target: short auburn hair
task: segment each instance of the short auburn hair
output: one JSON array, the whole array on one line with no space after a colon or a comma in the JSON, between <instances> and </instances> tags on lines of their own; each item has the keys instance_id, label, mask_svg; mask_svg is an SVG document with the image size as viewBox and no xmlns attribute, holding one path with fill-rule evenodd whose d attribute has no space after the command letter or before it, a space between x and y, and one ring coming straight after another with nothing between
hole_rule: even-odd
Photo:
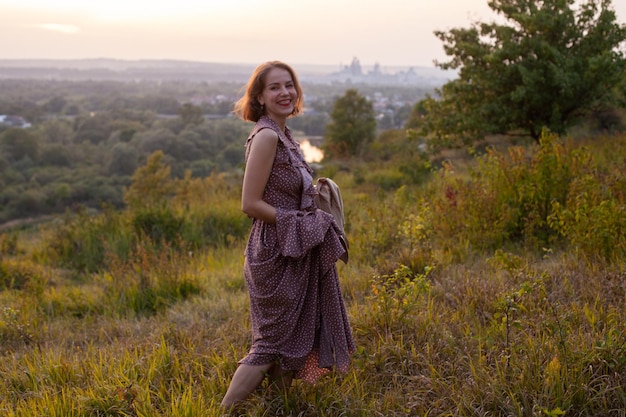
<instances>
[{"instance_id":1,"label":"short auburn hair","mask_svg":"<svg viewBox=\"0 0 626 417\"><path fill-rule=\"evenodd\" d=\"M275 68L280 68L289 72L295 87L297 93L297 97L293 112L291 114L292 116L301 113L303 105L303 92L295 72L292 67L285 63L280 61L269 61L259 65L255 69L247 83L245 89L245 94L234 104L234 113L245 121L257 122L265 113L264 107L259 103L258 98L263 92L267 75L269 71Z\"/></svg>"}]
</instances>

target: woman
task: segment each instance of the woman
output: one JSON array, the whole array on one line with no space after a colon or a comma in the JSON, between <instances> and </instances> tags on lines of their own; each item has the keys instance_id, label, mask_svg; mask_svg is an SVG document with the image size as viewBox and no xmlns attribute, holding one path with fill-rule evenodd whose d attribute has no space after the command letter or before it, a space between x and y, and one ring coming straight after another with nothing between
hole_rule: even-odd
<instances>
[{"instance_id":1,"label":"woman","mask_svg":"<svg viewBox=\"0 0 626 417\"><path fill-rule=\"evenodd\" d=\"M295 73L291 67L279 61L270 61L257 67L248 82L245 95L235 104L235 113L244 120L256 123L246 143L246 164L242 193L242 211L254 220L245 253L244 273L249 293L253 339L250 351L240 362L221 405L229 408L248 397L262 382L266 375L280 388L287 388L295 377L313 383L333 367L343 371L347 370L354 345L339 284L335 262L346 252L340 240L340 229L332 216L316 207L313 198L316 193L312 181L312 172L286 125L287 118L302 112L303 93Z\"/></svg>"}]
</instances>

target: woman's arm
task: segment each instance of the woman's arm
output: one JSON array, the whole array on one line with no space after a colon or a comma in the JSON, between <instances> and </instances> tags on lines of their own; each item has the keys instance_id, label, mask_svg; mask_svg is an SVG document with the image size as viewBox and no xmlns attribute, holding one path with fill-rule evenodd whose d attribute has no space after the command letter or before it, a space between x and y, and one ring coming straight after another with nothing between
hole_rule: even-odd
<instances>
[{"instance_id":1,"label":"woman's arm","mask_svg":"<svg viewBox=\"0 0 626 417\"><path fill-rule=\"evenodd\" d=\"M250 217L258 219L271 224L276 223L276 211L274 207L262 200L265 187L269 178L276 152L278 137L277 133L271 129L261 129L252 140L244 174L242 197L242 211Z\"/></svg>"}]
</instances>

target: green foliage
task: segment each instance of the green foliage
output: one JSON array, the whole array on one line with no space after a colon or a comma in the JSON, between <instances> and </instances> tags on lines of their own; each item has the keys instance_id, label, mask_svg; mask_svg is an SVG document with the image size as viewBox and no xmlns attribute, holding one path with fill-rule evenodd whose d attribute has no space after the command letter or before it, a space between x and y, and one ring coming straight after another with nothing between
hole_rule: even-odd
<instances>
[{"instance_id":1,"label":"green foliage","mask_svg":"<svg viewBox=\"0 0 626 417\"><path fill-rule=\"evenodd\" d=\"M100 214L95 214L82 210L76 213L67 212L64 218L55 223L44 228L43 233L44 240L47 244L40 256L44 259L49 259L53 264L79 271L93 272L101 268L104 264L109 252L113 252L118 256L129 256L133 241L133 235L127 232L129 230L128 221L125 217L115 212L112 208L108 207Z\"/></svg>"},{"instance_id":2,"label":"green foliage","mask_svg":"<svg viewBox=\"0 0 626 417\"><path fill-rule=\"evenodd\" d=\"M411 112L406 122L404 127L407 129L417 129L421 127L422 121L427 114L426 103L428 103L428 98L419 100L412 108Z\"/></svg>"},{"instance_id":3,"label":"green foliage","mask_svg":"<svg viewBox=\"0 0 626 417\"><path fill-rule=\"evenodd\" d=\"M510 147L506 153L501 153L492 148L487 150L486 154L477 157L476 169L471 172L471 180L465 181L451 175L452 166L445 165L433 186L431 204L431 222L438 225L436 233L444 242L453 236L477 249L495 249L507 242L522 242L531 247L536 248L553 243L558 234L548 223L554 202L563 203L567 200L571 181L586 170L588 155L583 151L567 151L557 136L545 133L535 150L527 150L521 147Z\"/></svg>"},{"instance_id":4,"label":"green foliage","mask_svg":"<svg viewBox=\"0 0 626 417\"><path fill-rule=\"evenodd\" d=\"M51 118L29 129L7 129L0 135L6 139L0 141L0 222L51 213L62 214L67 207L81 205L91 208L99 208L102 204L123 205L123 188L129 185L130 177L141 164L145 163L153 152L162 152L162 162L167 163L174 178L182 178L188 168L197 177L209 176L214 171L223 171L239 166L243 162L244 142L251 127L235 119L212 119L184 126L173 119L157 119L154 115L138 110L115 110L89 115L82 115L74 119L73 125L69 120Z\"/></svg>"},{"instance_id":5,"label":"green foliage","mask_svg":"<svg viewBox=\"0 0 626 417\"><path fill-rule=\"evenodd\" d=\"M415 274L408 266L400 265L392 274L374 277L372 281L372 295L373 301L371 310L368 311L370 320L374 320L376 324L369 324L383 332L399 336L406 332L410 332L410 328L414 320L414 313L425 306L427 302L427 297L430 290L430 283L426 280L431 269L427 268L425 274Z\"/></svg>"},{"instance_id":6,"label":"green foliage","mask_svg":"<svg viewBox=\"0 0 626 417\"><path fill-rule=\"evenodd\" d=\"M18 232L12 232L8 233L0 233L0 260L5 256L10 255L8 256L13 256L19 254L18 236Z\"/></svg>"},{"instance_id":7,"label":"green foliage","mask_svg":"<svg viewBox=\"0 0 626 417\"><path fill-rule=\"evenodd\" d=\"M0 291L7 290L23 290L29 293L34 294L40 293L42 289L47 283L47 276L42 265L24 260L18 259L0 259Z\"/></svg>"},{"instance_id":8,"label":"green foliage","mask_svg":"<svg viewBox=\"0 0 626 417\"><path fill-rule=\"evenodd\" d=\"M185 103L179 108L178 113L184 125L193 124L197 125L202 123L204 119L203 113L201 108L190 103Z\"/></svg>"},{"instance_id":9,"label":"green foliage","mask_svg":"<svg viewBox=\"0 0 626 417\"><path fill-rule=\"evenodd\" d=\"M20 340L29 344L33 342L33 336L29 329L29 323L25 322L21 315L21 311L8 307L3 307L0 316L0 341L7 345L10 340Z\"/></svg>"},{"instance_id":10,"label":"green foliage","mask_svg":"<svg viewBox=\"0 0 626 417\"><path fill-rule=\"evenodd\" d=\"M359 178L384 170L399 157L392 153L380 156L389 159L346 161L323 167L342 187L351 252L350 264L338 264L340 282L357 347L348 373L327 375L315 388L297 381L287 393L277 393L264 384L240 408L246 415L357 416L583 415L588 416L616 416L626 403L626 331L624 327L626 284L622 256L591 256L592 247L569 243L587 228L589 238L607 226L597 216L593 224L575 217L592 216L593 207L623 205L625 136L590 137L588 147L545 134L540 144L498 152L494 148L470 161L469 172L447 163L430 183L407 182L391 192ZM206 178L157 176L165 165L162 160L159 169L142 171L146 178L161 178L153 184L172 188L150 204L92 213L68 213L68 224L50 222L45 232L9 237L0 264L21 280L0 291L0 408L7 417L39 415L78 416L222 416L219 404L238 361L250 347L248 297L242 272L243 253L250 222L240 211L240 175L214 173ZM99 241L105 258L94 273L84 273L46 258L39 252L72 237L78 257L82 248ZM170 243L161 233L157 242L132 225L137 218L158 226L174 225ZM499 209L517 232L505 235L502 227L484 218L497 219ZM538 244L548 229L549 245L529 252L517 242ZM612 245L623 248L617 223L613 223L616 235ZM547 224L538 221L550 201ZM55 236L53 230L62 226L68 234ZM501 244L481 245L481 237ZM618 211L601 211L606 216L618 216Z\"/></svg>"},{"instance_id":11,"label":"green foliage","mask_svg":"<svg viewBox=\"0 0 626 417\"><path fill-rule=\"evenodd\" d=\"M138 167L139 154L136 149L129 145L123 142L115 145L112 149L111 161L108 166L109 173L113 175L132 175Z\"/></svg>"},{"instance_id":12,"label":"green foliage","mask_svg":"<svg viewBox=\"0 0 626 417\"><path fill-rule=\"evenodd\" d=\"M325 158L339 158L351 156L361 156L365 150L367 145L374 140L376 133L376 121L372 103L363 96L355 89L348 89L345 94L337 99L330 114L331 122L326 126L325 139L323 146Z\"/></svg>"},{"instance_id":13,"label":"green foliage","mask_svg":"<svg viewBox=\"0 0 626 417\"><path fill-rule=\"evenodd\" d=\"M102 279L105 299L103 303L113 316L130 312L140 314L152 314L162 311L177 302L200 292L200 287L195 276L187 271L187 252L164 245L157 251L150 250L152 244L152 240L138 241L133 251L133 256L126 259L110 256L107 260L107 272L103 274Z\"/></svg>"},{"instance_id":14,"label":"green foliage","mask_svg":"<svg viewBox=\"0 0 626 417\"><path fill-rule=\"evenodd\" d=\"M241 212L239 205L240 193L239 186L233 187L226 176L213 175L204 179L192 178L189 173L182 179L170 178L170 167L162 163L163 153L158 151L150 157L145 166L139 167L133 176L133 181L126 191L125 197L128 207L123 211L116 211L111 207L104 207L100 213L91 213L86 210L80 210L76 213L67 213L63 220L46 229L45 238L49 243L46 249L47 257L59 265L80 271L92 272L101 270L110 256L122 259L132 259L139 244L158 253L166 247L185 253L212 245L227 244L246 235L250 223Z\"/></svg>"},{"instance_id":15,"label":"green foliage","mask_svg":"<svg viewBox=\"0 0 626 417\"><path fill-rule=\"evenodd\" d=\"M31 128L15 130L20 135L29 134L37 139L36 152L29 140L16 142L18 146L0 146L0 222L15 220L29 221L29 217L53 214L62 215L67 208L81 206L96 210L103 204L123 207L123 189L129 186L132 173L156 151L163 151L163 162L170 166L172 178L182 179L188 169L197 178L209 176L214 172L226 172L243 167L244 144L252 125L231 116L232 104L240 94L241 83L208 81L203 76L201 80L180 80L137 83L134 79L127 82L22 78L0 80L0 114L20 114L33 124ZM308 84L307 89L307 113L291 120L289 126L298 134L320 136L324 133L335 98L343 94L348 87L344 84ZM389 84L382 91L379 85L357 84L360 91L368 98L380 93L395 100L381 112L391 117L397 128L405 108L396 103L412 103L424 95L426 87L408 88ZM195 103L198 98L202 103L189 108L191 114L183 120L179 111L187 109L182 103ZM30 192L20 201L20 209L15 205L26 190ZM32 71L20 72L20 77L28 77ZM0 127L0 131L8 134L9 129ZM13 150L21 159L13 159Z\"/></svg>"},{"instance_id":16,"label":"green foliage","mask_svg":"<svg viewBox=\"0 0 626 417\"><path fill-rule=\"evenodd\" d=\"M174 145L176 140L176 135L172 129L165 127L157 128L136 133L133 137L133 141L139 151L145 155L150 155L157 152L164 152Z\"/></svg>"},{"instance_id":17,"label":"green foliage","mask_svg":"<svg viewBox=\"0 0 626 417\"><path fill-rule=\"evenodd\" d=\"M71 159L66 149L63 145L59 144L52 144L47 146L42 147L40 159L40 162L45 165L49 165L63 167L67 167L71 165Z\"/></svg>"},{"instance_id":18,"label":"green foliage","mask_svg":"<svg viewBox=\"0 0 626 417\"><path fill-rule=\"evenodd\" d=\"M432 171L427 155L421 151L417 143L403 130L388 130L381 133L368 147L363 156L365 160L377 164L377 169L372 170L367 167L355 169L355 181L360 184L366 184L375 185L384 190L394 190L404 185L415 185L424 183L429 179ZM331 164L325 163L325 167Z\"/></svg>"},{"instance_id":19,"label":"green foliage","mask_svg":"<svg viewBox=\"0 0 626 417\"><path fill-rule=\"evenodd\" d=\"M145 237L149 240L155 242L164 242L173 243L180 237L184 220L176 217L168 208L157 208L150 210L140 210L135 213L132 218L132 225L135 233L139 236Z\"/></svg>"},{"instance_id":20,"label":"green foliage","mask_svg":"<svg viewBox=\"0 0 626 417\"><path fill-rule=\"evenodd\" d=\"M512 338L511 333L513 328L521 328L523 324L515 317L525 309L522 300L527 294L532 291L532 284L523 281L521 287L509 293L503 295L496 301L497 311L493 318L495 322L496 320L505 336L504 349L508 360L510 357L512 345ZM507 366L511 364L507 361Z\"/></svg>"},{"instance_id":21,"label":"green foliage","mask_svg":"<svg viewBox=\"0 0 626 417\"><path fill-rule=\"evenodd\" d=\"M428 222L426 214L427 206L423 205L420 207L416 205L412 211L406 216L404 220L399 226L397 234L402 241L400 248L397 254L398 263L405 264L414 271L427 271L435 261L431 239L432 231L432 225Z\"/></svg>"},{"instance_id":22,"label":"green foliage","mask_svg":"<svg viewBox=\"0 0 626 417\"><path fill-rule=\"evenodd\" d=\"M550 226L566 238L573 249L582 254L592 259L598 257L617 262L626 256L626 183L620 168L615 167L620 172L614 171L593 176L591 166L590 173L576 178L571 185L568 200L564 202L553 202L551 215L548 219Z\"/></svg>"},{"instance_id":23,"label":"green foliage","mask_svg":"<svg viewBox=\"0 0 626 417\"><path fill-rule=\"evenodd\" d=\"M489 2L489 7L503 18L506 23L476 23L468 29L456 28L446 32L440 31L434 32L444 43L446 54L451 57L450 61L438 64L440 68L459 70L459 77L447 83L437 92L441 99L428 98L425 102L426 115L421 124L423 134L430 135L432 147L468 145L489 133L507 133L521 130L538 140L544 127L561 134L584 113L608 105L615 87L622 82L626 62L621 47L626 39L626 26L618 23L610 0L590 0L580 3L577 10L573 10L574 0L549 0L534 2L524 0L506 1L499 0Z\"/></svg>"},{"instance_id":24,"label":"green foliage","mask_svg":"<svg viewBox=\"0 0 626 417\"><path fill-rule=\"evenodd\" d=\"M379 170L366 176L365 181L369 182L378 186L382 189L387 191L391 190L396 189L402 185L405 179L404 175L397 169L390 168L386 170Z\"/></svg>"},{"instance_id":25,"label":"green foliage","mask_svg":"<svg viewBox=\"0 0 626 417\"><path fill-rule=\"evenodd\" d=\"M303 132L307 135L312 136L323 136L325 132L325 128L330 119L328 113L325 111L321 113L303 114L289 120L290 130Z\"/></svg>"},{"instance_id":26,"label":"green foliage","mask_svg":"<svg viewBox=\"0 0 626 417\"><path fill-rule=\"evenodd\" d=\"M46 197L44 193L39 190L32 189L26 191L20 195L10 203L9 207L23 215L38 215L46 212Z\"/></svg>"},{"instance_id":27,"label":"green foliage","mask_svg":"<svg viewBox=\"0 0 626 417\"><path fill-rule=\"evenodd\" d=\"M9 159L16 162L28 159L34 162L38 160L40 149L39 139L36 134L27 129L17 128L13 128L6 130L0 134L0 150L3 154L7 155Z\"/></svg>"},{"instance_id":28,"label":"green foliage","mask_svg":"<svg viewBox=\"0 0 626 417\"><path fill-rule=\"evenodd\" d=\"M53 118L42 122L38 127L43 137L47 143L54 144L61 144L66 145L70 143L74 133L71 122L61 119Z\"/></svg>"},{"instance_id":29,"label":"green foliage","mask_svg":"<svg viewBox=\"0 0 626 417\"><path fill-rule=\"evenodd\" d=\"M343 195L347 228L347 233L350 244L350 258L356 258L356 262L373 265L377 265L381 269L393 268L388 262L391 253L397 248L398 236L398 225L401 220L400 213L402 209L392 196L385 196L381 193L377 195L372 191L373 187L370 187L370 193L351 195ZM350 207L361 207L363 210L355 210ZM397 213L398 215L390 216L389 213ZM394 259L392 265L396 264Z\"/></svg>"},{"instance_id":30,"label":"green foliage","mask_svg":"<svg viewBox=\"0 0 626 417\"><path fill-rule=\"evenodd\" d=\"M164 155L162 151L155 151L148 159L146 165L137 169L133 176L133 181L131 185L125 193L125 201L130 209L139 209L143 208L148 209L161 207L166 203L166 199L172 195L174 184L170 176L171 168L163 163L163 159Z\"/></svg>"}]
</instances>

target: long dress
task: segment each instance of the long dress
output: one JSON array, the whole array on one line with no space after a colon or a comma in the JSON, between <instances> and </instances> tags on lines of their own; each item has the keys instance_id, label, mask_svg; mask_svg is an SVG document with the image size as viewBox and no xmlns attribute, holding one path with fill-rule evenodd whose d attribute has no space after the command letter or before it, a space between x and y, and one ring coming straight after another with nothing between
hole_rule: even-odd
<instances>
[{"instance_id":1,"label":"long dress","mask_svg":"<svg viewBox=\"0 0 626 417\"><path fill-rule=\"evenodd\" d=\"M283 370L296 370L295 377L313 383L323 374L334 368L346 372L355 347L337 275L336 262L345 251L339 237L340 229L332 216L316 207L313 198L316 192L312 182L312 170L305 161L297 143L293 139L288 128L283 132L273 120L264 115L256 124L246 143L246 161L251 142L259 131L266 128L276 131L279 139L270 175L264 191L263 200L276 208L276 224L271 224L254 219L245 253L244 273L250 298L250 313L252 328L252 345L250 351L239 363L260 365L277 362Z\"/></svg>"}]
</instances>

